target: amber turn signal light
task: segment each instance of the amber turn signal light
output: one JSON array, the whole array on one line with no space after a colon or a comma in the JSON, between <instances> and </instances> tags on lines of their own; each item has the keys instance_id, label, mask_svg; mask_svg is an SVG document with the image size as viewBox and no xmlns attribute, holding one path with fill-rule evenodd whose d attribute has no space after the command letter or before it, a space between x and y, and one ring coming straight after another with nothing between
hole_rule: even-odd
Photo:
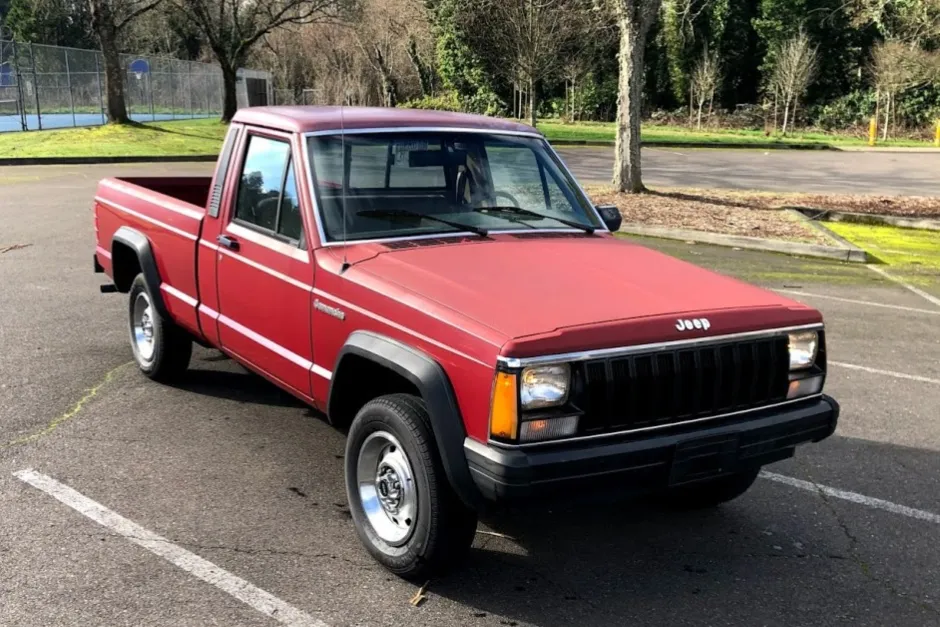
<instances>
[{"instance_id":1,"label":"amber turn signal light","mask_svg":"<svg viewBox=\"0 0 940 627\"><path fill-rule=\"evenodd\" d=\"M490 436L515 441L518 431L517 398L517 378L515 374L497 372L493 389L490 418Z\"/></svg>"}]
</instances>

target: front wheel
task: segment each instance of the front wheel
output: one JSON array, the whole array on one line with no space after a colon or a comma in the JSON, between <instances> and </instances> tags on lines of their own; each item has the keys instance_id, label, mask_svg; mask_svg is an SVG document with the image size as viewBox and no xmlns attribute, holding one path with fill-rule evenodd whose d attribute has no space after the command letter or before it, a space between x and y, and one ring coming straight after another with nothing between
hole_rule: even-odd
<instances>
[{"instance_id":1,"label":"front wheel","mask_svg":"<svg viewBox=\"0 0 940 627\"><path fill-rule=\"evenodd\" d=\"M350 428L346 446L345 467L347 493L351 514L358 536L371 555L390 571L405 578L415 579L442 572L455 565L468 553L476 531L476 515L461 502L448 482L437 451L426 406L420 398L404 394L395 394L380 397L369 402L359 411Z\"/></svg>"},{"instance_id":2,"label":"front wheel","mask_svg":"<svg viewBox=\"0 0 940 627\"><path fill-rule=\"evenodd\" d=\"M711 508L732 500L744 494L756 480L759 474L760 467L756 467L714 479L671 489L657 497L657 501L673 509L682 510L690 510Z\"/></svg>"},{"instance_id":3,"label":"front wheel","mask_svg":"<svg viewBox=\"0 0 940 627\"><path fill-rule=\"evenodd\" d=\"M162 382L167 382L178 378L188 367L192 351L192 337L172 321L165 318L159 313L154 305L154 298L150 291L142 274L138 274L132 283L129 295L129 326L131 345L135 360L140 370L151 379Z\"/></svg>"}]
</instances>

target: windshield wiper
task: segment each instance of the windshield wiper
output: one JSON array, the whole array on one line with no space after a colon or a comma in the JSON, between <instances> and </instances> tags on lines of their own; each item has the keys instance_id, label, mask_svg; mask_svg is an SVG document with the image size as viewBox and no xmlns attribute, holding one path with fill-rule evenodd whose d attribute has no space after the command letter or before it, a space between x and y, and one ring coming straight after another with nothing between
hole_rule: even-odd
<instances>
[{"instance_id":1,"label":"windshield wiper","mask_svg":"<svg viewBox=\"0 0 940 627\"><path fill-rule=\"evenodd\" d=\"M474 208L473 211L485 213L490 211L495 212L506 212L546 219L550 219L570 227L583 230L589 234L593 234L597 228L578 222L569 220L551 215L537 212L531 210L513 206L497 206L495 207L484 207Z\"/></svg>"},{"instance_id":2,"label":"windshield wiper","mask_svg":"<svg viewBox=\"0 0 940 627\"><path fill-rule=\"evenodd\" d=\"M488 237L488 232L486 229L471 225L438 217L438 216L402 209L391 209L381 210L377 209L375 210L366 210L355 212L357 216L376 218L395 218L416 217L426 219L450 226L454 228L470 232L483 237Z\"/></svg>"}]
</instances>

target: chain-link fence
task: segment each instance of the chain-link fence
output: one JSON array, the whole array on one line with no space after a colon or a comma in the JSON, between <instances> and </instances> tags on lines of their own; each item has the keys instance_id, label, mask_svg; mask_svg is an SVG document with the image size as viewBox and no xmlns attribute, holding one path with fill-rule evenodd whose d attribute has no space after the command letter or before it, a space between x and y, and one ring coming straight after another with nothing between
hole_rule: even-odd
<instances>
[{"instance_id":1,"label":"chain-link fence","mask_svg":"<svg viewBox=\"0 0 940 627\"><path fill-rule=\"evenodd\" d=\"M97 125L105 122L105 99L104 62L101 53L96 51L0 40L0 132ZM122 66L126 68L125 97L129 116L136 121L154 121L216 116L221 114L223 99L223 80L220 68L214 65L159 57L121 55Z\"/></svg>"}]
</instances>

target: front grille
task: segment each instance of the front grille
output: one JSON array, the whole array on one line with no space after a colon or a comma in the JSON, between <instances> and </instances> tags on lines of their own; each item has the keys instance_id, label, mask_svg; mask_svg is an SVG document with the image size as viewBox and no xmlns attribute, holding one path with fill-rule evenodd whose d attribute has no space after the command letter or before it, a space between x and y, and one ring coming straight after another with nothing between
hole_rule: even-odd
<instances>
[{"instance_id":1,"label":"front grille","mask_svg":"<svg viewBox=\"0 0 940 627\"><path fill-rule=\"evenodd\" d=\"M788 390L789 359L787 335L673 349L593 360L575 364L571 402L584 412L579 429L582 434L662 426L694 419L756 408L784 401Z\"/></svg>"}]
</instances>

